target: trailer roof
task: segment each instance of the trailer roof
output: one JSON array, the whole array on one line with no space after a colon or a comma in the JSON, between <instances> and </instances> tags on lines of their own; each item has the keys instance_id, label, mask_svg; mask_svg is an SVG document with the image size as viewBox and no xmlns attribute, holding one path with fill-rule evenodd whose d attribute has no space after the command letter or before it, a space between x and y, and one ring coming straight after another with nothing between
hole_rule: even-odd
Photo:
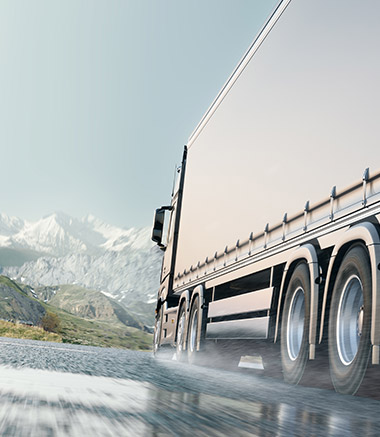
<instances>
[{"instance_id":1,"label":"trailer roof","mask_svg":"<svg viewBox=\"0 0 380 437\"><path fill-rule=\"evenodd\" d=\"M200 133L223 100L240 75L244 70L251 59L284 11L291 1L292 0L280 0L274 9L246 52L212 103L188 139L187 147L190 148L192 144Z\"/></svg>"}]
</instances>

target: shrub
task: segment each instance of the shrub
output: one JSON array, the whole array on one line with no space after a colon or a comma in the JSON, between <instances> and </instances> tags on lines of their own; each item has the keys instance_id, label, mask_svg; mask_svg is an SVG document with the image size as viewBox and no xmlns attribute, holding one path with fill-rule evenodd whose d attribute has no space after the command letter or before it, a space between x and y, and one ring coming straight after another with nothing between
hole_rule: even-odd
<instances>
[{"instance_id":1,"label":"shrub","mask_svg":"<svg viewBox=\"0 0 380 437\"><path fill-rule=\"evenodd\" d=\"M50 332L58 332L60 324L60 321L58 315L52 312L47 312L44 316L41 321L41 325L44 330Z\"/></svg>"}]
</instances>

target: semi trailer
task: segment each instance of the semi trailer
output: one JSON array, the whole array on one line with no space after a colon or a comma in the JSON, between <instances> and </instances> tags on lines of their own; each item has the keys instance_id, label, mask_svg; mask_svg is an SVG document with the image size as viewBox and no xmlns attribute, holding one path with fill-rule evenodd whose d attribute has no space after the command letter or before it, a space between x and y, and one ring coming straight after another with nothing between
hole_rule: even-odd
<instances>
[{"instance_id":1,"label":"semi trailer","mask_svg":"<svg viewBox=\"0 0 380 437\"><path fill-rule=\"evenodd\" d=\"M278 4L188 140L169 204L156 209L152 238L164 251L156 313L154 352L172 347L178 361L196 362L208 349L209 344L249 345L251 351L272 351L271 358L263 359L264 367L271 367L271 360L281 363L281 373L286 381L297 385L311 364L327 354L327 364L333 385L338 392L356 394L370 368L373 376L380 372L380 119L380 3L375 0L281 0Z\"/></svg>"}]
</instances>

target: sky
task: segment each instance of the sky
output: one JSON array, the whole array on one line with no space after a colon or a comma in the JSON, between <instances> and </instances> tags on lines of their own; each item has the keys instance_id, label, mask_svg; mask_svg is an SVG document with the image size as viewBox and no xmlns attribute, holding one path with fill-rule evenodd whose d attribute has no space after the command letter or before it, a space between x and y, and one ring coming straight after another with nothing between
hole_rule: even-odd
<instances>
[{"instance_id":1,"label":"sky","mask_svg":"<svg viewBox=\"0 0 380 437\"><path fill-rule=\"evenodd\" d=\"M0 185L0 212L30 220L36 220L55 211L62 211L78 218L90 213L112 224L125 227L151 226L154 209L169 202L175 166L180 162L184 144L251 43L277 2L273 0L95 0L91 1L79 0L2 0L0 4L0 146L1 160Z\"/></svg>"}]
</instances>

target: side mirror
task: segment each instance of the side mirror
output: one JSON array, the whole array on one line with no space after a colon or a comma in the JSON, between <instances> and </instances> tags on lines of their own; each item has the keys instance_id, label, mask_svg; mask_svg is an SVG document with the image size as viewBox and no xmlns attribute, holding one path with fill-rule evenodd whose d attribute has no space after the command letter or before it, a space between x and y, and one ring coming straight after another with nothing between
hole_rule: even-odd
<instances>
[{"instance_id":1,"label":"side mirror","mask_svg":"<svg viewBox=\"0 0 380 437\"><path fill-rule=\"evenodd\" d=\"M154 219L154 223L152 233L152 240L157 243L160 248L164 250L165 250L165 246L162 243L162 239L164 227L165 215L165 211L171 211L173 210L173 206L163 206L160 208L156 209Z\"/></svg>"},{"instance_id":2,"label":"side mirror","mask_svg":"<svg viewBox=\"0 0 380 437\"><path fill-rule=\"evenodd\" d=\"M158 244L160 246L162 246L162 238L164 223L165 213L165 209L161 208L157 208L155 212L153 228L152 233L152 240Z\"/></svg>"}]
</instances>

